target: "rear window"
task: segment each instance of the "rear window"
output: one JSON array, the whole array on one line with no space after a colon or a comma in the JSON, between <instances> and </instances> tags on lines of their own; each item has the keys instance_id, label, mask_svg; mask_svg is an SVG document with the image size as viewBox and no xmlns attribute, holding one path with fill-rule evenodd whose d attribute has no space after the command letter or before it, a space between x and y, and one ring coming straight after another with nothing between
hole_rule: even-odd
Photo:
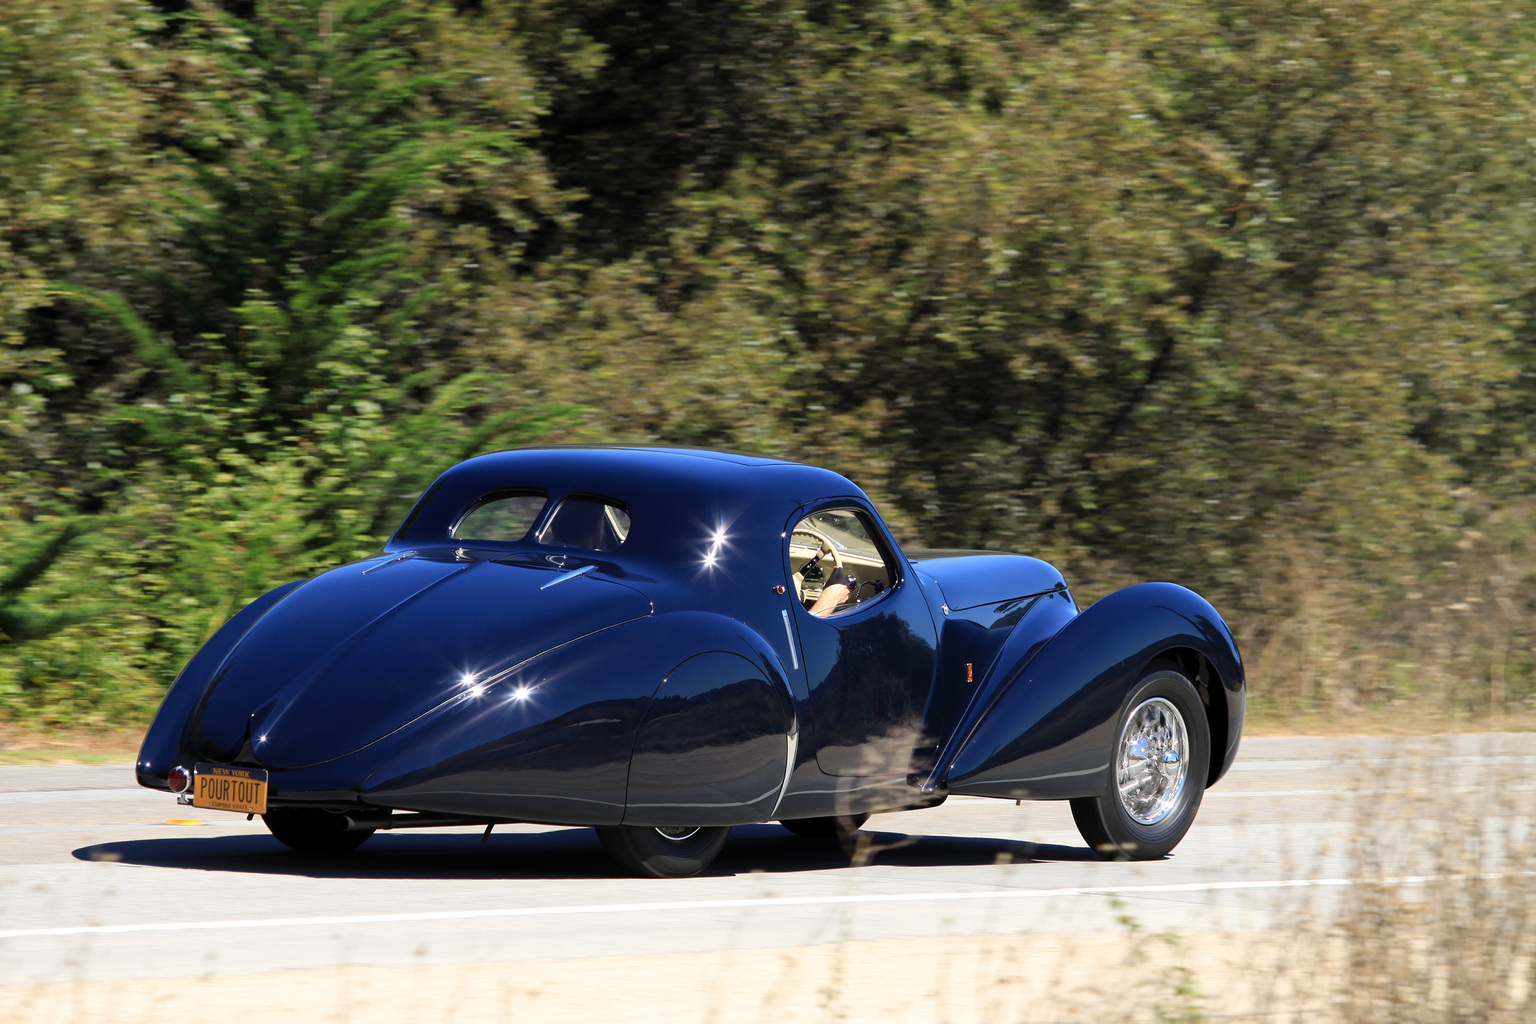
<instances>
[{"instance_id":1,"label":"rear window","mask_svg":"<svg viewBox=\"0 0 1536 1024\"><path fill-rule=\"evenodd\" d=\"M616 551L628 536L631 520L629 512L619 504L602 498L572 495L561 502L537 538L540 543L551 546L603 552Z\"/></svg>"},{"instance_id":2,"label":"rear window","mask_svg":"<svg viewBox=\"0 0 1536 1024\"><path fill-rule=\"evenodd\" d=\"M479 499L453 529L452 535L455 539L465 541L511 542L522 540L537 520L547 501L547 495L541 490L496 491Z\"/></svg>"}]
</instances>

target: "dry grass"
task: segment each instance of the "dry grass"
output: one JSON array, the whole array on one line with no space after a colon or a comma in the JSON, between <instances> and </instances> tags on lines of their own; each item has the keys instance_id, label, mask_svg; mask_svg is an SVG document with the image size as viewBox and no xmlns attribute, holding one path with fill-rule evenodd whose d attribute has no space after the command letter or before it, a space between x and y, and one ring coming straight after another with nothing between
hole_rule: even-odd
<instances>
[{"instance_id":1,"label":"dry grass","mask_svg":"<svg viewBox=\"0 0 1536 1024\"><path fill-rule=\"evenodd\" d=\"M1212 1019L1268 1024L1529 1024L1536 1019L1536 822L1536 797L1527 768L1522 765L1445 767L1444 751L1429 740L1379 768L1373 781L1357 790L1347 844L1347 884L1334 904L1322 909L1293 906L1283 911L1272 932L1274 949L1290 951L1263 961L1264 1010L1251 1013L1214 999Z\"/></svg>"},{"instance_id":2,"label":"dry grass","mask_svg":"<svg viewBox=\"0 0 1536 1024\"><path fill-rule=\"evenodd\" d=\"M1303 720L1309 732L1331 733L1337 729L1398 732L1397 721L1407 719L1410 732L1422 727L1525 731L1536 723L1536 546L1529 539L1533 529L1524 519L1506 511L1463 533L1437 564L1417 566L1389 584L1366 582L1356 567L1329 562L1314 544L1278 539L1256 571L1249 608L1232 612L1247 666L1254 718L1259 728Z\"/></svg>"},{"instance_id":3,"label":"dry grass","mask_svg":"<svg viewBox=\"0 0 1536 1024\"><path fill-rule=\"evenodd\" d=\"M134 761L143 737L143 729L88 730L84 729L47 731L0 725L0 764L71 763L113 763Z\"/></svg>"},{"instance_id":4,"label":"dry grass","mask_svg":"<svg viewBox=\"0 0 1536 1024\"><path fill-rule=\"evenodd\" d=\"M1432 750L1425 757L1401 759L1362 805L1353 846L1353 874L1364 881L1350 891L1332 930L1342 952L1339 1015L1344 1024L1527 1024L1536 1019L1536 837L1536 808L1527 768L1492 768L1482 799L1469 801L1464 779L1437 770Z\"/></svg>"}]
</instances>

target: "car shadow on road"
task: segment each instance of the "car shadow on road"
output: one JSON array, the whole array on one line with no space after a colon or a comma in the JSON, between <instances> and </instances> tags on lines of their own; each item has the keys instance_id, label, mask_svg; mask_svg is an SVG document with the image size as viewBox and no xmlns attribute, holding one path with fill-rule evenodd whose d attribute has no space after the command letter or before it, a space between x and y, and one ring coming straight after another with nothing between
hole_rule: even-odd
<instances>
[{"instance_id":1,"label":"car shadow on road","mask_svg":"<svg viewBox=\"0 0 1536 1024\"><path fill-rule=\"evenodd\" d=\"M622 873L603 852L591 828L554 828L531 833L493 834L488 841L468 832L393 832L376 834L360 849L340 856L303 855L288 850L267 834L116 841L82 847L71 852L79 860L177 869L336 878L421 879L531 879L609 877ZM933 867L1049 861L1089 861L1097 859L1089 849L1001 839L913 835L865 829L852 843L796 837L776 824L738 826L705 876L824 871L869 864L910 867Z\"/></svg>"},{"instance_id":2,"label":"car shadow on road","mask_svg":"<svg viewBox=\"0 0 1536 1024\"><path fill-rule=\"evenodd\" d=\"M1070 861L1098 861L1091 849L986 837L911 834L865 829L844 840L803 838L787 835L778 825L739 826L711 869L726 873L744 873L752 871L779 873L869 864L908 867L932 867Z\"/></svg>"}]
</instances>

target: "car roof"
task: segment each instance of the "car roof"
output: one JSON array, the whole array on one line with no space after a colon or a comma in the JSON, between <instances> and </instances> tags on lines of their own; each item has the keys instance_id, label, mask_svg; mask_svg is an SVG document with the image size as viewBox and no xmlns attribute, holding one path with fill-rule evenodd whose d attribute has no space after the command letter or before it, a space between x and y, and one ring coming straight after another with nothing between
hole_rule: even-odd
<instances>
[{"instance_id":1,"label":"car roof","mask_svg":"<svg viewBox=\"0 0 1536 1024\"><path fill-rule=\"evenodd\" d=\"M809 466L805 463L752 453L725 449L711 449L689 446L665 446L610 444L554 444L550 445L535 445L495 452L481 458L535 451L555 451L569 453L576 458L584 458L580 453L593 453L628 452L701 459L713 462L727 462L745 466Z\"/></svg>"},{"instance_id":2,"label":"car roof","mask_svg":"<svg viewBox=\"0 0 1536 1024\"><path fill-rule=\"evenodd\" d=\"M747 453L678 447L614 445L550 445L495 452L467 460L448 469L423 494L388 545L388 550L454 544L449 531L472 502L493 491L527 487L545 491L552 501L569 494L596 495L625 504L635 521L635 547L652 549L656 555L668 544L657 528L682 513L701 521L713 518L733 522L762 518L780 523L797 507L827 496L865 496L850 480L831 471L802 463Z\"/></svg>"}]
</instances>

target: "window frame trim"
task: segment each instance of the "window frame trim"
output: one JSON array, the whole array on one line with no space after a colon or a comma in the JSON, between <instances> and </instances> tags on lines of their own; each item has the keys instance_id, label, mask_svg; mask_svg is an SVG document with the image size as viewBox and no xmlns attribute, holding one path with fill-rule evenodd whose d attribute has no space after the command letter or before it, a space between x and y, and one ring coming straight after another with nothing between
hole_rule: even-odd
<instances>
[{"instance_id":1,"label":"window frame trim","mask_svg":"<svg viewBox=\"0 0 1536 1024\"><path fill-rule=\"evenodd\" d=\"M888 534L883 520L869 504L852 496L844 496L820 500L802 505L786 522L783 535L784 543L779 555L793 598L792 602L798 609L801 616L820 622L832 622L843 621L869 607L875 607L905 584L909 576L905 560L895 542ZM849 510L867 517L865 525L878 552L893 577L888 586L875 599L851 605L843 610L824 616L812 616L793 587L794 573L788 557L788 548L793 531L804 520L818 513L836 510Z\"/></svg>"},{"instance_id":2,"label":"window frame trim","mask_svg":"<svg viewBox=\"0 0 1536 1024\"><path fill-rule=\"evenodd\" d=\"M503 488L488 492L475 500L453 521L448 530L448 538L451 542L466 546L493 545L517 545L526 542L546 517L551 504L551 495L547 489L532 486ZM497 501L522 496L542 496L544 502L521 537L514 540L495 540L488 538L460 538L457 532L473 514L482 508Z\"/></svg>"},{"instance_id":3,"label":"window frame trim","mask_svg":"<svg viewBox=\"0 0 1536 1024\"><path fill-rule=\"evenodd\" d=\"M548 550L562 552L581 552L591 556L615 554L624 547L633 531L634 521L633 513L628 504L615 498L593 492L571 491L560 495L557 501L553 501L541 512L540 521L536 522L537 530L531 528L524 540ZM618 546L612 549L597 549L547 543L541 539L542 533L552 524L560 509L572 499L598 502L610 507L617 508L630 518L630 528L620 540Z\"/></svg>"}]
</instances>

